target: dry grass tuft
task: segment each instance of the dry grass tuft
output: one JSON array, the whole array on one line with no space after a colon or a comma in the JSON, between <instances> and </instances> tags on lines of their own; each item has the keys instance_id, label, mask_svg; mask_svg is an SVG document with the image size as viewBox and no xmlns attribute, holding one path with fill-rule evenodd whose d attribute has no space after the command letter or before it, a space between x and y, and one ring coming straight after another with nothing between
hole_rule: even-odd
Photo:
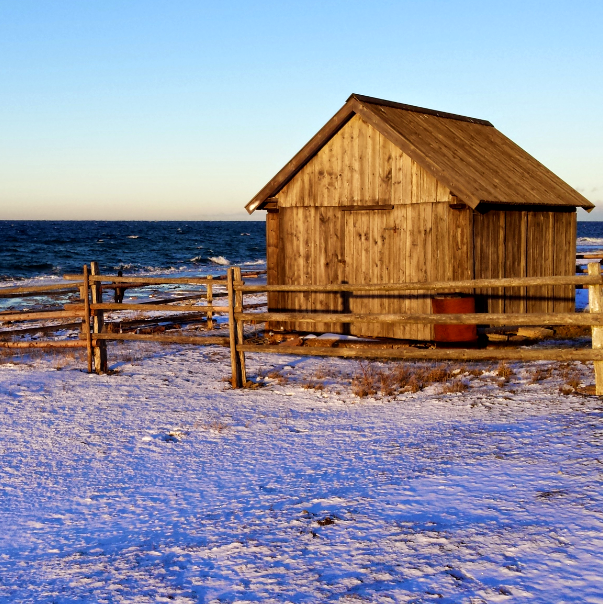
<instances>
[{"instance_id":1,"label":"dry grass tuft","mask_svg":"<svg viewBox=\"0 0 603 604\"><path fill-rule=\"evenodd\" d=\"M359 371L352 377L352 391L357 397L364 398L376 394L380 388L380 373L371 365L361 362L359 365Z\"/></svg>"},{"instance_id":2,"label":"dry grass tuft","mask_svg":"<svg viewBox=\"0 0 603 604\"><path fill-rule=\"evenodd\" d=\"M456 374L470 372L466 367L453 371L449 365L436 363L415 365L407 363L402 363L391 365L384 369L379 368L367 363L359 363L359 369L352 379L352 390L355 395L362 398L379 393L384 396L392 396L402 392L409 392L416 393L433 384L443 384L453 379ZM445 392L460 392L469 388L458 378ZM481 375L482 370L474 370L472 375Z\"/></svg>"},{"instance_id":3,"label":"dry grass tuft","mask_svg":"<svg viewBox=\"0 0 603 604\"><path fill-rule=\"evenodd\" d=\"M305 389L313 389L319 391L321 391L325 389L325 387L323 383L317 380L311 378L301 383L302 384L302 388Z\"/></svg>"},{"instance_id":4,"label":"dry grass tuft","mask_svg":"<svg viewBox=\"0 0 603 604\"><path fill-rule=\"evenodd\" d=\"M273 370L267 374L267 377L271 379L275 379L279 385L284 385L288 383L290 379L279 370Z\"/></svg>"},{"instance_id":5,"label":"dry grass tuft","mask_svg":"<svg viewBox=\"0 0 603 604\"><path fill-rule=\"evenodd\" d=\"M219 433L221 433L228 429L230 426L224 422L217 419L207 423L203 423L197 422L194 424L194 428L200 428L205 430L212 431Z\"/></svg>"},{"instance_id":6,"label":"dry grass tuft","mask_svg":"<svg viewBox=\"0 0 603 604\"><path fill-rule=\"evenodd\" d=\"M511 376L515 375L515 371L504 361L501 361L498 366L495 372L499 377L503 377L507 381Z\"/></svg>"},{"instance_id":7,"label":"dry grass tuft","mask_svg":"<svg viewBox=\"0 0 603 604\"><path fill-rule=\"evenodd\" d=\"M550 379L552 375L554 370L554 366L550 366L545 368L544 367L540 367L534 370L530 377L530 384L535 384L545 380Z\"/></svg>"},{"instance_id":8,"label":"dry grass tuft","mask_svg":"<svg viewBox=\"0 0 603 604\"><path fill-rule=\"evenodd\" d=\"M441 392L444 394L453 393L459 393L467 391L469 388L469 386L459 378L458 378L449 383L444 385Z\"/></svg>"}]
</instances>

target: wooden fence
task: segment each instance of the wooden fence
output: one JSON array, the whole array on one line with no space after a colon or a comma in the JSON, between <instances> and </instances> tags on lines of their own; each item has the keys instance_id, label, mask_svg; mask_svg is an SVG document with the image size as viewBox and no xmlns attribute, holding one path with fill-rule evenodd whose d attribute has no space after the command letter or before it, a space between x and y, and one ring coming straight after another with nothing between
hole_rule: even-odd
<instances>
[{"instance_id":1,"label":"wooden fence","mask_svg":"<svg viewBox=\"0 0 603 604\"><path fill-rule=\"evenodd\" d=\"M55 309L40 311L0 311L0 323L18 321L44 321L52 319L78 319L78 323L62 324L53 328L81 326L79 338L67 340L0 341L0 348L85 348L87 352L88 371L107 372L106 340L123 340L229 346L231 353L232 387L239 388L246 386L245 354L253 352L304 355L393 359L466 360L563 360L594 361L597 394L603 394L603 280L599 263L589 263L587 276L513 278L390 284L268 285L246 285L240 267L229 268L225 279L206 277L153 278L147 277L128 277L99 274L97 263L92 263L90 269L85 265L82 274L65 275L66 284L35 287L0 288L0 298L19 298L37 295L50 296L80 291L80 302ZM255 324L269 321L287 321L321 323L397 323L526 326L560 326L579 325L592 327L592 349L549 348L461 349L423 349L413 348L377 349L369 347L349 348L328 348L251 344L245 340L244 324L251 322ZM521 287L542 285L588 287L590 313L536 313L520 314L482 313L460 314L386 314L299 312L247 312L258 305L244 306L244 295L268 292L345 292L398 293L415 291L450 292L469 289L478 290L496 287ZM145 313L163 311L185 315L204 316L207 326L211 329L216 314L228 314L229 337L123 333L116 333L105 320L105 312L136 311ZM103 292L119 289L136 288L168 284L191 285L202 289L193 295L135 303L112 303L103 300ZM217 283L226 285L226 305L214 305L214 288ZM0 332L5 335L36 331L42 328ZM193 299L204 299L205 304L180 304Z\"/></svg>"},{"instance_id":2,"label":"wooden fence","mask_svg":"<svg viewBox=\"0 0 603 604\"><path fill-rule=\"evenodd\" d=\"M137 311L137 318L156 311L170 311L170 319L179 316L187 322L202 316L209 330L214 326L215 314L229 313L229 305L214 305L215 286L226 286L226 278L200 277L159 278L143 277L128 277L99 274L98 264L94 261L89 268L85 265L81 274L64 275L67 284L30 287L0 288L0 298L20 298L36 295L45 297L79 291L81 301L42 311L14 311L0 312L0 322L46 321L51 319L78 318L79 322L52 326L5 330L0 332L0 338L59 328L81 328L78 339L58 340L0 341L0 347L24 349L31 348L86 348L88 372L105 373L108 368L106 342L110 340L124 340L228 346L231 340L225 336L200 336L128 333L117 333L105 319L107 311ZM192 295L172 297L167 299L133 303L121 303L108 302L102 298L107 291L135 289L168 284L195 286L199 291ZM189 303L194 299L205 301L202 305ZM142 321L125 321L130 324ZM156 317L160 322L164 317Z\"/></svg>"},{"instance_id":3,"label":"wooden fence","mask_svg":"<svg viewBox=\"0 0 603 604\"><path fill-rule=\"evenodd\" d=\"M43 296L47 298L80 292L82 300L81 308L75 309L66 309L60 306L54 308L42 310L10 310L0 312L0 324L32 321L41 322L69 319L76 319L76 322L53 324L27 328L6 330L0 331L0 338L26 335L35 332L41 332L46 333L60 329L82 329L86 334L86 314L85 303L82 292L84 291L88 274L86 269L74 283L38 286L0 288L0 299L22 298ZM79 339L60 340L52 339L45 339L34 341L6 341L0 339L0 348L18 349L41 348L87 348L89 359L91 355L91 342L88 337L83 340Z\"/></svg>"},{"instance_id":4,"label":"wooden fence","mask_svg":"<svg viewBox=\"0 0 603 604\"><path fill-rule=\"evenodd\" d=\"M466 360L569 360L594 361L597 394L603 394L603 320L602 277L599 263L589 263L587 276L507 278L436 282L387 284L271 285L247 285L231 273L233 293L233 310L230 323L230 340L232 371L232 386L237 389L246 385L245 353L255 352L300 355L395 359ZM528 326L558 326L579 325L592 327L592 349L545 348L481 349L428 349L406 348L391 349L357 348L307 348L295 346L247 344L244 338L244 322L286 321L324 323L396 323ZM243 295L247 293L272 292L347 292L396 293L415 291L451 292L470 289L477 290L499 287L521 287L542 285L588 287L590 313L534 313L524 314L506 313L436 314L388 314L276 312L247 313L243 311Z\"/></svg>"}]
</instances>

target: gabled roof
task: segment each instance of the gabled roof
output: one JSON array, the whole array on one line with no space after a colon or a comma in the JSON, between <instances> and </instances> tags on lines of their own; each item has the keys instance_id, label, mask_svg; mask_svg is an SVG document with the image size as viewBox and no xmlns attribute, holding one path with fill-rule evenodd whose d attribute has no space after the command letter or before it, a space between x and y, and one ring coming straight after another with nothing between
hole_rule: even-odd
<instances>
[{"instance_id":1,"label":"gabled roof","mask_svg":"<svg viewBox=\"0 0 603 604\"><path fill-rule=\"evenodd\" d=\"M352 94L341 109L321 129L245 207L250 214L262 206L269 198L274 197L325 144L340 129L356 114L372 126L421 166L450 188L453 193L474 209L480 204L511 204L574 207L582 207L589 211L594 208L593 204L500 132L488 121L451 114L360 95Z\"/></svg>"}]
</instances>

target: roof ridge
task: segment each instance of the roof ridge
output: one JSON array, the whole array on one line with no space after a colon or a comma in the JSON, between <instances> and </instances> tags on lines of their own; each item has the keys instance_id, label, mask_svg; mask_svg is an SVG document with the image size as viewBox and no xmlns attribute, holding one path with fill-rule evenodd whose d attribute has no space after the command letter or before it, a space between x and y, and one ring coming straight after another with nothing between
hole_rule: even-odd
<instances>
[{"instance_id":1,"label":"roof ridge","mask_svg":"<svg viewBox=\"0 0 603 604\"><path fill-rule=\"evenodd\" d=\"M492 123L486 120L439 111L405 104L353 93L347 100L348 101L354 98L359 101L362 102L390 107L409 111L431 115L442 118L468 122L486 126L494 127Z\"/></svg>"}]
</instances>

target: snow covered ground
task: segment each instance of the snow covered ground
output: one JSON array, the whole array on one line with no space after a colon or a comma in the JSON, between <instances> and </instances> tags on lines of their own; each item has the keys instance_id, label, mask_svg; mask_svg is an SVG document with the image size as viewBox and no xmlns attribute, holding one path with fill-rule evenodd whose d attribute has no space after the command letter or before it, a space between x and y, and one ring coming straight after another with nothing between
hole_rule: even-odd
<instances>
[{"instance_id":1,"label":"snow covered ground","mask_svg":"<svg viewBox=\"0 0 603 604\"><path fill-rule=\"evenodd\" d=\"M397 363L361 365L353 360L248 355L248 370L264 387L233 392L226 381L230 368L228 349L114 344L109 353L117 373L104 376L83 374L81 361L42 357L23 363L0 363L0 495L0 601L5 602L468 602L603 602L603 407L598 398L559 392L564 381L593 383L592 365L512 364L515 374L502 379L494 364L471 364L456 374L469 389L444 395L438 382L419 391L359 398L352 393L352 377L372 367L393 374Z\"/></svg>"}]
</instances>

